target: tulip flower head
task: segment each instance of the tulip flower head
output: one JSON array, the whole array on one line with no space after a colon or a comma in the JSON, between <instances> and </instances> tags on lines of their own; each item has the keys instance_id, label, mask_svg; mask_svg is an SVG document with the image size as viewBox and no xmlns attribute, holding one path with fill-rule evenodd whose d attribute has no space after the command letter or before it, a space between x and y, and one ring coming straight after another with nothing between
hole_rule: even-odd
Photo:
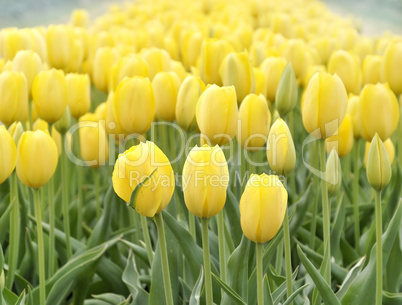
<instances>
[{"instance_id":1,"label":"tulip flower head","mask_svg":"<svg viewBox=\"0 0 402 305\"><path fill-rule=\"evenodd\" d=\"M378 134L375 134L371 142L370 147L368 154L367 161L367 166L366 171L368 180L370 184L375 190L380 191L386 187L390 181L392 175L392 171L390 161L387 152L383 143Z\"/></svg>"},{"instance_id":2,"label":"tulip flower head","mask_svg":"<svg viewBox=\"0 0 402 305\"><path fill-rule=\"evenodd\" d=\"M298 94L298 88L295 74L292 67L292 63L288 63L283 71L277 88L275 100L276 108L281 116L282 117L294 109L295 105L296 106Z\"/></svg>"},{"instance_id":3,"label":"tulip flower head","mask_svg":"<svg viewBox=\"0 0 402 305\"><path fill-rule=\"evenodd\" d=\"M181 82L179 78L176 73L172 72L160 72L156 74L152 81L152 86L155 98L155 111L158 118L166 121L171 122L175 120L175 112L178 92L180 88Z\"/></svg>"},{"instance_id":4,"label":"tulip flower head","mask_svg":"<svg viewBox=\"0 0 402 305\"><path fill-rule=\"evenodd\" d=\"M385 79L389 85L396 95L402 94L402 76L400 68L401 64L400 65L402 54L402 41L397 41L399 42L394 42L390 43L385 52L382 67L382 72Z\"/></svg>"},{"instance_id":5,"label":"tulip flower head","mask_svg":"<svg viewBox=\"0 0 402 305\"><path fill-rule=\"evenodd\" d=\"M91 93L90 80L88 74L82 74L70 73L66 75L66 79L69 93L68 98L68 103L71 113L74 118L78 118L88 112L90 108L91 102Z\"/></svg>"},{"instance_id":6,"label":"tulip flower head","mask_svg":"<svg viewBox=\"0 0 402 305\"><path fill-rule=\"evenodd\" d=\"M350 115L346 114L336 134L331 136L326 139L326 149L329 154L334 148L340 158L341 158L349 154L353 147L354 137L352 119Z\"/></svg>"},{"instance_id":7,"label":"tulip flower head","mask_svg":"<svg viewBox=\"0 0 402 305\"><path fill-rule=\"evenodd\" d=\"M12 137L3 124L0 127L0 157L1 155L0 162L0 184L2 184L10 175L14 169L16 164L17 152L16 146Z\"/></svg>"},{"instance_id":8,"label":"tulip flower head","mask_svg":"<svg viewBox=\"0 0 402 305\"><path fill-rule=\"evenodd\" d=\"M392 165L395 157L395 148L393 142L390 140L392 139L387 139L387 140L383 142L389 160L391 165ZM366 142L365 147L365 151L363 164L365 168L367 168L367 164L368 156L370 148L370 142Z\"/></svg>"}]
</instances>

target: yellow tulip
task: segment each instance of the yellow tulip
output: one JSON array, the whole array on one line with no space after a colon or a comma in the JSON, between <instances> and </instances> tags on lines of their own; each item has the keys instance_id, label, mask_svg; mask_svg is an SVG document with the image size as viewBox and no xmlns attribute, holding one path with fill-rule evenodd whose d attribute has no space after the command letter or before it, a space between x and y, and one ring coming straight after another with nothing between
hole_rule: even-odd
<instances>
[{"instance_id":1,"label":"yellow tulip","mask_svg":"<svg viewBox=\"0 0 402 305\"><path fill-rule=\"evenodd\" d=\"M231 141L236 133L238 113L237 101L235 89L233 86L229 87L220 87L216 85L210 85L202 94L197 102L196 111L196 120L201 133L202 138L208 143L208 141L215 145L215 144L222 145Z\"/></svg>"},{"instance_id":2,"label":"yellow tulip","mask_svg":"<svg viewBox=\"0 0 402 305\"><path fill-rule=\"evenodd\" d=\"M308 67L304 76L303 81L302 83L305 88L309 85L308 84L313 76L318 72L327 72L326 67L327 66L321 65L313 65Z\"/></svg>"},{"instance_id":3,"label":"yellow tulip","mask_svg":"<svg viewBox=\"0 0 402 305\"><path fill-rule=\"evenodd\" d=\"M273 103L275 101L275 97L277 89L282 73L285 68L287 63L285 59L280 57L269 57L263 61L260 67L265 76L265 96L269 101Z\"/></svg>"},{"instance_id":4,"label":"yellow tulip","mask_svg":"<svg viewBox=\"0 0 402 305\"><path fill-rule=\"evenodd\" d=\"M73 56L75 39L74 34L71 27L64 25L52 25L47 29L46 36L47 50L49 62L51 66L57 69L64 69L68 67Z\"/></svg>"},{"instance_id":5,"label":"yellow tulip","mask_svg":"<svg viewBox=\"0 0 402 305\"><path fill-rule=\"evenodd\" d=\"M264 174L258 175L253 174L248 181L245 189L241 197L240 204L240 218L242 231L247 238L256 243L264 243L270 240L276 235L280 228L284 219L287 207L288 193L277 176Z\"/></svg>"},{"instance_id":6,"label":"yellow tulip","mask_svg":"<svg viewBox=\"0 0 402 305\"><path fill-rule=\"evenodd\" d=\"M233 48L230 43L224 40L220 40L212 38L207 38L209 39L205 39L201 46L200 61L199 68L200 72L200 76L202 80L205 84L215 84L221 87L222 83L221 78L219 74L219 68L223 60L229 53L233 51Z\"/></svg>"},{"instance_id":7,"label":"yellow tulip","mask_svg":"<svg viewBox=\"0 0 402 305\"><path fill-rule=\"evenodd\" d=\"M9 126L16 121L24 121L28 119L28 102L27 81L23 73L19 72L12 72L6 71L0 74L0 121Z\"/></svg>"},{"instance_id":8,"label":"yellow tulip","mask_svg":"<svg viewBox=\"0 0 402 305\"><path fill-rule=\"evenodd\" d=\"M363 85L371 83L371 84L375 84L381 82L382 82L381 67L382 67L383 57L379 55L368 55L364 60L362 66L362 73Z\"/></svg>"},{"instance_id":9,"label":"yellow tulip","mask_svg":"<svg viewBox=\"0 0 402 305\"><path fill-rule=\"evenodd\" d=\"M366 84L360 95L360 99L361 131L361 137L367 141L371 141L371 140L377 132L379 136L384 141L390 137L397 128L399 119L399 108L398 101L395 95L388 86L380 83L376 84Z\"/></svg>"},{"instance_id":10,"label":"yellow tulip","mask_svg":"<svg viewBox=\"0 0 402 305\"><path fill-rule=\"evenodd\" d=\"M66 75L66 80L69 94L68 95L68 103L71 113L74 118L78 118L88 112L90 108L91 102L91 93L90 80L88 74L81 74L71 73Z\"/></svg>"},{"instance_id":11,"label":"yellow tulip","mask_svg":"<svg viewBox=\"0 0 402 305\"><path fill-rule=\"evenodd\" d=\"M0 162L0 185L8 178L15 168L17 155L17 151L15 143L12 137L5 127L4 125L0 125L0 157L1 155Z\"/></svg>"},{"instance_id":12,"label":"yellow tulip","mask_svg":"<svg viewBox=\"0 0 402 305\"><path fill-rule=\"evenodd\" d=\"M260 66L263 61L266 57L266 48L263 42L258 41L254 41L250 47L250 51L249 49L250 55L250 59L253 67L257 67Z\"/></svg>"},{"instance_id":13,"label":"yellow tulip","mask_svg":"<svg viewBox=\"0 0 402 305\"><path fill-rule=\"evenodd\" d=\"M359 94L361 87L361 75L359 58L355 55L343 50L336 50L331 56L328 63L328 72L331 74L336 74L340 77L343 82L348 93Z\"/></svg>"},{"instance_id":14,"label":"yellow tulip","mask_svg":"<svg viewBox=\"0 0 402 305\"><path fill-rule=\"evenodd\" d=\"M110 91L106 103L106 116L105 120L106 126L105 125L106 130L109 135L113 135L115 136L115 140L120 140L116 138L118 135L122 137L123 137L125 132L116 119L114 108L114 91Z\"/></svg>"},{"instance_id":15,"label":"yellow tulip","mask_svg":"<svg viewBox=\"0 0 402 305\"><path fill-rule=\"evenodd\" d=\"M288 14L281 13L277 13L272 16L271 23L271 29L272 29L274 33L278 33L282 34L285 38L292 38L294 34L293 32L294 32L293 26L290 18Z\"/></svg>"},{"instance_id":16,"label":"yellow tulip","mask_svg":"<svg viewBox=\"0 0 402 305\"><path fill-rule=\"evenodd\" d=\"M21 50L25 50L30 48L30 38L27 31L15 28L6 28L0 31L0 53L6 61L10 60L11 61L17 53L17 52Z\"/></svg>"},{"instance_id":17,"label":"yellow tulip","mask_svg":"<svg viewBox=\"0 0 402 305\"><path fill-rule=\"evenodd\" d=\"M296 78L302 80L306 72L307 68L310 64L308 54L308 50L303 40L299 39L291 39L286 42L281 48L282 50L281 55L289 62L291 62Z\"/></svg>"},{"instance_id":18,"label":"yellow tulip","mask_svg":"<svg viewBox=\"0 0 402 305\"><path fill-rule=\"evenodd\" d=\"M62 152L61 147L61 143L62 139L60 134L57 130L54 125L52 127L51 136L55 143L57 147L58 157ZM32 129L33 131L40 130L49 133L49 127L47 122L39 118L34 123Z\"/></svg>"},{"instance_id":19,"label":"yellow tulip","mask_svg":"<svg viewBox=\"0 0 402 305\"><path fill-rule=\"evenodd\" d=\"M81 156L88 166L95 168L105 164L108 158L109 153L108 146L108 142L106 132L104 126L99 121L99 117L95 114L91 113L87 113L80 117L79 122L79 135Z\"/></svg>"},{"instance_id":20,"label":"yellow tulip","mask_svg":"<svg viewBox=\"0 0 402 305\"><path fill-rule=\"evenodd\" d=\"M90 18L88 11L83 9L78 9L72 11L70 19L71 23L74 27L79 27L86 28L89 26Z\"/></svg>"},{"instance_id":21,"label":"yellow tulip","mask_svg":"<svg viewBox=\"0 0 402 305\"><path fill-rule=\"evenodd\" d=\"M352 120L352 127L354 138L356 139L361 137L361 127L362 123L361 121L360 104L360 97L358 96L351 95L349 98L347 108L347 114L349 114Z\"/></svg>"},{"instance_id":22,"label":"yellow tulip","mask_svg":"<svg viewBox=\"0 0 402 305\"><path fill-rule=\"evenodd\" d=\"M175 112L177 99L177 95L180 88L181 83L179 78L176 73L172 72L160 72L156 74L152 81L152 87L154 92L155 98L155 112L158 118L166 121L171 122L175 120Z\"/></svg>"},{"instance_id":23,"label":"yellow tulip","mask_svg":"<svg viewBox=\"0 0 402 305\"><path fill-rule=\"evenodd\" d=\"M268 137L266 153L269 164L271 169L275 171L279 175L288 175L292 171L294 167L296 162L296 158L295 149L292 137L288 127L286 123L279 117L272 126Z\"/></svg>"},{"instance_id":24,"label":"yellow tulip","mask_svg":"<svg viewBox=\"0 0 402 305\"><path fill-rule=\"evenodd\" d=\"M298 97L298 88L297 83L296 76L293 70L291 63L288 63L283 72L280 79L276 93L275 99L276 107L279 113L283 117L288 113L293 110L296 105Z\"/></svg>"},{"instance_id":25,"label":"yellow tulip","mask_svg":"<svg viewBox=\"0 0 402 305\"><path fill-rule=\"evenodd\" d=\"M118 62L119 58L117 51L110 47L103 47L98 49L97 48L93 61L93 67L92 80L96 88L104 92L107 92L111 76L111 72L114 65Z\"/></svg>"},{"instance_id":26,"label":"yellow tulip","mask_svg":"<svg viewBox=\"0 0 402 305\"><path fill-rule=\"evenodd\" d=\"M116 90L120 82L126 77L132 77L137 76L148 77L148 67L146 63L140 56L131 54L122 58L112 69L111 74L110 82L111 82L109 90Z\"/></svg>"},{"instance_id":27,"label":"yellow tulip","mask_svg":"<svg viewBox=\"0 0 402 305\"><path fill-rule=\"evenodd\" d=\"M113 187L117 195L125 201L129 203L138 213L144 216L151 217L160 212L168 205L173 194L175 186L174 173L168 159L164 153L152 142L147 141L146 143L142 142L138 145L132 147L119 156L116 161L113 173Z\"/></svg>"},{"instance_id":28,"label":"yellow tulip","mask_svg":"<svg viewBox=\"0 0 402 305\"><path fill-rule=\"evenodd\" d=\"M306 90L302 110L302 116L303 124L308 133L312 134L318 138L326 138L334 134L337 130L346 112L347 102L347 95L345 87L341 80L337 75L333 75L323 72L319 72L312 77Z\"/></svg>"},{"instance_id":29,"label":"yellow tulip","mask_svg":"<svg viewBox=\"0 0 402 305\"><path fill-rule=\"evenodd\" d=\"M337 155L341 158L347 155L351 152L353 146L354 138L353 125L352 121L352 117L347 113L339 127L338 132L334 135L331 136L326 139L326 149L327 153L331 153L334 148L337 153Z\"/></svg>"},{"instance_id":30,"label":"yellow tulip","mask_svg":"<svg viewBox=\"0 0 402 305\"><path fill-rule=\"evenodd\" d=\"M266 83L266 79L265 75L260 68L253 67L253 71L255 82L255 94L260 95L258 94L263 94L264 96Z\"/></svg>"},{"instance_id":31,"label":"yellow tulip","mask_svg":"<svg viewBox=\"0 0 402 305\"><path fill-rule=\"evenodd\" d=\"M327 187L329 195L332 195L339 191L342 181L342 177L341 166L339 158L335 148L333 148L330 153L326 163L326 173L325 171L326 177Z\"/></svg>"},{"instance_id":32,"label":"yellow tulip","mask_svg":"<svg viewBox=\"0 0 402 305\"><path fill-rule=\"evenodd\" d=\"M189 75L190 75L185 69L182 63L183 62L172 60L171 61L171 72L174 72L179 78L180 82L184 81L185 78Z\"/></svg>"},{"instance_id":33,"label":"yellow tulip","mask_svg":"<svg viewBox=\"0 0 402 305\"><path fill-rule=\"evenodd\" d=\"M142 56L146 63L148 67L148 75L151 81L152 81L156 74L160 72L166 72L171 70L171 59L169 54L165 50L156 48L152 48L144 51Z\"/></svg>"},{"instance_id":34,"label":"yellow tulip","mask_svg":"<svg viewBox=\"0 0 402 305\"><path fill-rule=\"evenodd\" d=\"M353 48L354 55L355 54L356 54L360 60L360 62L364 62L363 61L366 57L367 56L374 53L374 43L372 39L368 37L361 37L356 43Z\"/></svg>"},{"instance_id":35,"label":"yellow tulip","mask_svg":"<svg viewBox=\"0 0 402 305\"><path fill-rule=\"evenodd\" d=\"M127 134L135 133L139 135L147 131L152 123L155 112L155 99L153 89L151 83L148 78L144 78L139 76L134 76L136 77L123 79L114 94L113 101L113 111L116 122Z\"/></svg>"},{"instance_id":36,"label":"yellow tulip","mask_svg":"<svg viewBox=\"0 0 402 305\"><path fill-rule=\"evenodd\" d=\"M28 131L24 132L19 142L17 150L17 156L16 169L19 180L26 185L33 188L38 188L46 184L51 178L56 170L58 159L57 147L54 141L47 132L40 130L33 131Z\"/></svg>"},{"instance_id":37,"label":"yellow tulip","mask_svg":"<svg viewBox=\"0 0 402 305\"><path fill-rule=\"evenodd\" d=\"M396 95L402 94L402 76L401 71L402 45L402 41L397 42L391 42L387 48L385 52L382 67L382 72L386 81L387 81L389 85Z\"/></svg>"},{"instance_id":38,"label":"yellow tulip","mask_svg":"<svg viewBox=\"0 0 402 305\"><path fill-rule=\"evenodd\" d=\"M29 96L31 96L31 92L33 81L36 76L42 69L42 61L38 54L30 50L22 50L24 51L19 51L13 59L11 69L14 71L23 72L27 80L27 88Z\"/></svg>"},{"instance_id":39,"label":"yellow tulip","mask_svg":"<svg viewBox=\"0 0 402 305\"><path fill-rule=\"evenodd\" d=\"M395 157L395 148L393 143L390 138L383 142L390 164L391 165L392 165ZM370 144L370 142L366 142L365 145L365 151L363 164L366 169L367 167L368 154L369 152L371 142Z\"/></svg>"},{"instance_id":40,"label":"yellow tulip","mask_svg":"<svg viewBox=\"0 0 402 305\"><path fill-rule=\"evenodd\" d=\"M176 41L171 37L165 37L163 41L163 49L167 51L170 56L172 60L179 60L179 50Z\"/></svg>"},{"instance_id":41,"label":"yellow tulip","mask_svg":"<svg viewBox=\"0 0 402 305\"><path fill-rule=\"evenodd\" d=\"M237 131L237 138L243 148L250 150L255 150L265 145L270 126L271 116L266 99L263 95L248 94L242 102L239 109L238 116L240 127Z\"/></svg>"},{"instance_id":42,"label":"yellow tulip","mask_svg":"<svg viewBox=\"0 0 402 305\"><path fill-rule=\"evenodd\" d=\"M391 164L386 150L383 143L378 135L379 134L375 134L371 142L367 158L367 166L366 171L368 180L370 184L375 190L380 191L386 187L390 181L392 174Z\"/></svg>"},{"instance_id":43,"label":"yellow tulip","mask_svg":"<svg viewBox=\"0 0 402 305\"><path fill-rule=\"evenodd\" d=\"M197 127L196 116L196 106L199 98L202 93L205 89L205 85L199 77L192 76L188 76L182 83L178 92L175 113L176 119L178 123L183 129L188 130L192 130Z\"/></svg>"},{"instance_id":44,"label":"yellow tulip","mask_svg":"<svg viewBox=\"0 0 402 305\"><path fill-rule=\"evenodd\" d=\"M333 52L336 50L337 44L335 39L334 38L324 37L320 36L312 41L311 44L317 51L320 57L320 64L325 65L327 64L328 60Z\"/></svg>"},{"instance_id":45,"label":"yellow tulip","mask_svg":"<svg viewBox=\"0 0 402 305\"><path fill-rule=\"evenodd\" d=\"M252 68L247 52L241 52L237 53L233 52L227 55L223 60L220 66L219 70L219 74L221 78L222 82L224 86L228 86L233 85L235 88L238 101L239 104L249 93L253 93L255 90L255 81L253 72Z\"/></svg>"},{"instance_id":46,"label":"yellow tulip","mask_svg":"<svg viewBox=\"0 0 402 305\"><path fill-rule=\"evenodd\" d=\"M18 121L19 122L14 122L8 129L8 131L12 137L14 141L15 144L18 145L18 143L24 131L22 124Z\"/></svg>"},{"instance_id":47,"label":"yellow tulip","mask_svg":"<svg viewBox=\"0 0 402 305\"><path fill-rule=\"evenodd\" d=\"M54 123L62 117L68 103L68 97L69 93L66 79L63 71L54 69L41 72L35 77L32 88L32 95L36 111L41 118L50 123Z\"/></svg>"},{"instance_id":48,"label":"yellow tulip","mask_svg":"<svg viewBox=\"0 0 402 305\"><path fill-rule=\"evenodd\" d=\"M185 163L183 169L182 183L185 203L189 211L196 216L202 218L209 218L219 213L222 209L226 200L226 192L229 182L229 175L228 166L223 152L218 145L212 147L205 145L201 147L195 146L188 155Z\"/></svg>"},{"instance_id":49,"label":"yellow tulip","mask_svg":"<svg viewBox=\"0 0 402 305\"><path fill-rule=\"evenodd\" d=\"M184 33L182 38L181 41L181 52L183 63L188 71L191 67L196 65L196 62L200 54L201 46L204 38L202 34L203 33L201 33L197 31L191 31Z\"/></svg>"},{"instance_id":50,"label":"yellow tulip","mask_svg":"<svg viewBox=\"0 0 402 305\"><path fill-rule=\"evenodd\" d=\"M100 120L106 120L107 107L107 103L105 102L103 102L98 105L95 110L95 114L97 115Z\"/></svg>"}]
</instances>

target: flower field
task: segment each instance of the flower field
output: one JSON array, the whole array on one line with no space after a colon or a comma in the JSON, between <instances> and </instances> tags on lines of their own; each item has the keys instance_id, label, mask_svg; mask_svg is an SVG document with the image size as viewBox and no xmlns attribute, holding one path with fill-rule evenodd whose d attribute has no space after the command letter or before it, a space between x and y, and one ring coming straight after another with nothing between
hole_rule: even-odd
<instances>
[{"instance_id":1,"label":"flower field","mask_svg":"<svg viewBox=\"0 0 402 305\"><path fill-rule=\"evenodd\" d=\"M175 304L303 305L402 304L402 119L402 36L388 32L378 37L362 35L360 22L334 14L319 0L237 0L231 1L143 0L111 6L107 12L93 19L87 10L73 10L68 23L28 28L0 28L0 305L171 305Z\"/></svg>"}]
</instances>

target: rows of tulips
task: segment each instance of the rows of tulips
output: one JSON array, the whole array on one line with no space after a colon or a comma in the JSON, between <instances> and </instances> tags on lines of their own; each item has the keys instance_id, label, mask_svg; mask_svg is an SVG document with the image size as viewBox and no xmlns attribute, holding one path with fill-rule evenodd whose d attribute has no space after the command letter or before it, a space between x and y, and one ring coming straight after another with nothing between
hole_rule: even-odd
<instances>
[{"instance_id":1,"label":"rows of tulips","mask_svg":"<svg viewBox=\"0 0 402 305\"><path fill-rule=\"evenodd\" d=\"M87 11L77 10L71 13L70 23L32 28L5 28L0 31L0 229L0 305L111 304L283 304L402 304L402 223L401 192L402 126L399 114L402 102L402 37L388 33L375 38L359 34L359 22L332 14L322 2L302 0L281 1L239 0L231 1L140 0L112 8L91 22Z\"/></svg>"}]
</instances>

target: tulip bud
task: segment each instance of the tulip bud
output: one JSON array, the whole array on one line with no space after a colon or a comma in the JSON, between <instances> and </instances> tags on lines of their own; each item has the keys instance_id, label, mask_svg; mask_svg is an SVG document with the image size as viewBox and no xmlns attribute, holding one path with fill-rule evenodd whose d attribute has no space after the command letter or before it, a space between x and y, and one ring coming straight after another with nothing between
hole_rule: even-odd
<instances>
[{"instance_id":1,"label":"tulip bud","mask_svg":"<svg viewBox=\"0 0 402 305\"><path fill-rule=\"evenodd\" d=\"M226 192L229 182L229 175L228 166L223 152L218 145L212 147L205 145L201 147L196 146L190 151L183 168L182 183L185 203L189 211L196 216L202 218L209 218L219 213L222 209L226 200Z\"/></svg>"},{"instance_id":2,"label":"tulip bud","mask_svg":"<svg viewBox=\"0 0 402 305\"><path fill-rule=\"evenodd\" d=\"M156 74L152 81L152 87L154 92L155 98L155 111L158 119L161 119L172 123L175 119L175 112L177 99L177 95L180 87L180 80L178 76L173 72L161 72Z\"/></svg>"},{"instance_id":3,"label":"tulip bud","mask_svg":"<svg viewBox=\"0 0 402 305\"><path fill-rule=\"evenodd\" d=\"M19 142L17 150L17 156L16 169L19 180L24 184L33 188L38 188L46 184L53 175L56 169L58 160L57 146L48 133L41 130L29 131L24 132Z\"/></svg>"},{"instance_id":4,"label":"tulip bud","mask_svg":"<svg viewBox=\"0 0 402 305\"><path fill-rule=\"evenodd\" d=\"M245 52L236 53L232 52L227 55L223 60L220 66L219 70L219 74L222 80L223 86L228 86L233 85L235 88L238 101L239 104L249 93L253 93L255 90L255 81L253 72L251 64L247 53Z\"/></svg>"},{"instance_id":5,"label":"tulip bud","mask_svg":"<svg viewBox=\"0 0 402 305\"><path fill-rule=\"evenodd\" d=\"M233 48L230 43L224 40L212 39L206 39L202 44L201 48L199 69L200 71L200 76L202 80L205 84L215 84L221 87L222 83L221 78L219 74L219 68L223 60L229 53L233 51Z\"/></svg>"},{"instance_id":6,"label":"tulip bud","mask_svg":"<svg viewBox=\"0 0 402 305\"><path fill-rule=\"evenodd\" d=\"M395 95L388 86L380 83L376 84L366 84L360 95L361 131L361 135L366 141L370 141L374 136L377 132L379 136L384 141L390 137L397 128L399 119L399 108L398 101Z\"/></svg>"},{"instance_id":7,"label":"tulip bud","mask_svg":"<svg viewBox=\"0 0 402 305\"><path fill-rule=\"evenodd\" d=\"M248 150L255 150L265 145L268 134L270 125L271 117L268 107L268 103L263 95L248 94L241 104L238 115L238 119L241 125L237 135L238 140L241 144L242 147Z\"/></svg>"},{"instance_id":8,"label":"tulip bud","mask_svg":"<svg viewBox=\"0 0 402 305\"><path fill-rule=\"evenodd\" d=\"M282 73L285 68L286 64L286 59L279 57L269 57L263 61L260 67L265 76L265 96L271 103L275 102L275 98L277 89Z\"/></svg>"},{"instance_id":9,"label":"tulip bud","mask_svg":"<svg viewBox=\"0 0 402 305\"><path fill-rule=\"evenodd\" d=\"M22 72L25 76L27 80L27 86L28 94L31 95L32 84L34 79L38 73L42 70L42 61L38 54L30 50L22 50L24 51L19 51L13 59L11 69L14 71Z\"/></svg>"},{"instance_id":10,"label":"tulip bud","mask_svg":"<svg viewBox=\"0 0 402 305\"><path fill-rule=\"evenodd\" d=\"M77 119L81 116L89 111L91 103L91 88L89 76L86 74L82 74L70 73L66 75L66 80L69 94L68 97L68 103L72 116Z\"/></svg>"},{"instance_id":11,"label":"tulip bud","mask_svg":"<svg viewBox=\"0 0 402 305\"><path fill-rule=\"evenodd\" d=\"M383 143L376 132L371 142L368 154L367 161L367 177L370 184L375 190L380 191L386 187L390 181L392 174L391 166L389 158Z\"/></svg>"},{"instance_id":12,"label":"tulip bud","mask_svg":"<svg viewBox=\"0 0 402 305\"><path fill-rule=\"evenodd\" d=\"M337 153L337 155L341 158L349 154L352 150L354 137L352 120L351 116L347 113L339 127L338 131L336 134L329 137L325 140L326 149L329 154L334 148Z\"/></svg>"},{"instance_id":13,"label":"tulip bud","mask_svg":"<svg viewBox=\"0 0 402 305\"><path fill-rule=\"evenodd\" d=\"M328 72L331 74L337 74L340 78L344 84L347 92L357 94L360 92L361 84L361 77L360 64L359 60L357 56L347 52L343 50L337 50L332 54L328 63Z\"/></svg>"},{"instance_id":14,"label":"tulip bud","mask_svg":"<svg viewBox=\"0 0 402 305\"><path fill-rule=\"evenodd\" d=\"M155 48L151 48L151 49L144 51L143 55L142 56L146 63L148 67L148 75L151 81L152 81L156 74L160 72L166 72L171 70L171 59L168 53L164 50Z\"/></svg>"},{"instance_id":15,"label":"tulip bud","mask_svg":"<svg viewBox=\"0 0 402 305\"><path fill-rule=\"evenodd\" d=\"M395 154L395 148L393 143L390 138L383 142L385 149L387 153L388 159L389 157L390 165L392 166L394 160ZM371 142L366 142L365 145L365 151L363 163L364 167L367 168L367 163L368 155L370 147Z\"/></svg>"},{"instance_id":16,"label":"tulip bud","mask_svg":"<svg viewBox=\"0 0 402 305\"><path fill-rule=\"evenodd\" d=\"M347 102L347 95L345 87L341 80L337 75L331 75L324 72L320 72L315 74L310 81L305 93L302 109L302 116L303 124L308 133L313 134L318 138L326 138L334 134L338 129L346 112Z\"/></svg>"},{"instance_id":17,"label":"tulip bud","mask_svg":"<svg viewBox=\"0 0 402 305\"><path fill-rule=\"evenodd\" d=\"M58 131L63 134L67 132L71 125L71 115L69 106L67 106L65 111L64 112L62 117L53 125L56 129Z\"/></svg>"},{"instance_id":18,"label":"tulip bud","mask_svg":"<svg viewBox=\"0 0 402 305\"><path fill-rule=\"evenodd\" d=\"M153 120L155 112L155 99L153 89L151 83L148 78L146 78L135 76L136 77L123 79L114 94L113 101L113 111L115 118L117 124L128 134L136 133L137 135L142 134L148 130Z\"/></svg>"},{"instance_id":19,"label":"tulip bud","mask_svg":"<svg viewBox=\"0 0 402 305\"><path fill-rule=\"evenodd\" d=\"M8 178L15 168L17 155L17 151L15 143L12 137L5 127L4 125L0 125L0 154L1 158L0 167L0 185Z\"/></svg>"},{"instance_id":20,"label":"tulip bud","mask_svg":"<svg viewBox=\"0 0 402 305\"><path fill-rule=\"evenodd\" d=\"M109 153L108 148L108 142L105 130L103 124L99 123L99 118L94 113L88 113L79 118L79 134L81 155L82 159L86 162L88 166L95 168L105 164L108 158Z\"/></svg>"},{"instance_id":21,"label":"tulip bud","mask_svg":"<svg viewBox=\"0 0 402 305\"><path fill-rule=\"evenodd\" d=\"M83 9L77 9L72 11L70 19L71 24L75 27L79 27L86 28L89 26L90 18L88 11Z\"/></svg>"},{"instance_id":22,"label":"tulip bud","mask_svg":"<svg viewBox=\"0 0 402 305\"><path fill-rule=\"evenodd\" d=\"M342 177L341 166L339 158L337 153L334 147L331 151L327 160L326 167L326 179L328 191L329 195L332 195L339 191L340 187L342 183Z\"/></svg>"},{"instance_id":23,"label":"tulip bud","mask_svg":"<svg viewBox=\"0 0 402 305\"><path fill-rule=\"evenodd\" d=\"M402 77L400 67L400 62L402 55L402 42L401 41L395 42L390 43L385 52L384 56L384 60L382 66L382 72L386 81L387 81L389 85L396 95L402 94Z\"/></svg>"},{"instance_id":24,"label":"tulip bud","mask_svg":"<svg viewBox=\"0 0 402 305\"><path fill-rule=\"evenodd\" d=\"M279 175L288 175L294 168L296 162L296 158L295 149L292 137L288 127L286 123L279 117L272 126L268 137L266 155L271 169L275 171Z\"/></svg>"},{"instance_id":25,"label":"tulip bud","mask_svg":"<svg viewBox=\"0 0 402 305\"><path fill-rule=\"evenodd\" d=\"M6 71L0 74L0 121L8 126L17 121L26 121L28 118L28 102L27 85L27 81L23 73L19 72L12 72Z\"/></svg>"},{"instance_id":26,"label":"tulip bud","mask_svg":"<svg viewBox=\"0 0 402 305\"><path fill-rule=\"evenodd\" d=\"M238 112L236 93L234 87L220 87L216 85L210 85L202 94L197 102L196 113L196 120L201 133L202 139L209 141L214 145L222 145L232 140L236 133L236 129Z\"/></svg>"},{"instance_id":27,"label":"tulip bud","mask_svg":"<svg viewBox=\"0 0 402 305\"><path fill-rule=\"evenodd\" d=\"M141 215L151 217L160 212L167 206L170 201L174 191L175 186L174 173L168 159L164 153L152 142L147 141L132 147L119 156L116 161L113 173L113 187L117 195L124 200Z\"/></svg>"},{"instance_id":28,"label":"tulip bud","mask_svg":"<svg viewBox=\"0 0 402 305\"><path fill-rule=\"evenodd\" d=\"M96 50L95 56L93 60L93 71L92 80L96 88L103 92L107 92L111 75L112 67L118 62L119 58L118 52L110 47L103 47Z\"/></svg>"},{"instance_id":29,"label":"tulip bud","mask_svg":"<svg viewBox=\"0 0 402 305\"><path fill-rule=\"evenodd\" d=\"M111 80L110 90L116 90L120 82L126 77L132 77L137 76L148 77L148 68L146 63L140 56L136 55L129 55L122 58L113 68L111 72L111 77L110 82Z\"/></svg>"},{"instance_id":30,"label":"tulip bud","mask_svg":"<svg viewBox=\"0 0 402 305\"><path fill-rule=\"evenodd\" d=\"M68 88L66 79L63 71L54 69L40 72L35 78L33 83L32 92L33 99L37 113L41 118L50 123L54 123L62 117L68 103Z\"/></svg>"},{"instance_id":31,"label":"tulip bud","mask_svg":"<svg viewBox=\"0 0 402 305\"><path fill-rule=\"evenodd\" d=\"M192 130L197 127L196 116L196 106L199 98L202 93L205 89L205 85L199 77L192 76L188 76L183 82L178 92L175 113L177 122L183 129L188 130Z\"/></svg>"},{"instance_id":32,"label":"tulip bud","mask_svg":"<svg viewBox=\"0 0 402 305\"><path fill-rule=\"evenodd\" d=\"M8 129L8 131L12 137L15 144L18 145L18 143L24 131L22 124L18 121L19 122L14 122Z\"/></svg>"},{"instance_id":33,"label":"tulip bud","mask_svg":"<svg viewBox=\"0 0 402 305\"><path fill-rule=\"evenodd\" d=\"M270 240L276 235L280 228L284 219L287 207L288 194L285 188L277 176L264 174L258 175L253 174L248 181L245 189L241 197L240 204L240 218L242 231L247 238L256 243L264 243Z\"/></svg>"},{"instance_id":34,"label":"tulip bud","mask_svg":"<svg viewBox=\"0 0 402 305\"><path fill-rule=\"evenodd\" d=\"M381 82L382 82L381 71L382 64L383 60L383 57L379 55L368 55L364 60L362 65L362 69L363 83L364 85L369 83L374 84Z\"/></svg>"},{"instance_id":35,"label":"tulip bud","mask_svg":"<svg viewBox=\"0 0 402 305\"><path fill-rule=\"evenodd\" d=\"M297 103L298 91L297 83L295 74L292 67L292 63L288 63L283 71L277 88L275 100L276 108L281 116L282 117L288 113L293 110Z\"/></svg>"}]
</instances>

